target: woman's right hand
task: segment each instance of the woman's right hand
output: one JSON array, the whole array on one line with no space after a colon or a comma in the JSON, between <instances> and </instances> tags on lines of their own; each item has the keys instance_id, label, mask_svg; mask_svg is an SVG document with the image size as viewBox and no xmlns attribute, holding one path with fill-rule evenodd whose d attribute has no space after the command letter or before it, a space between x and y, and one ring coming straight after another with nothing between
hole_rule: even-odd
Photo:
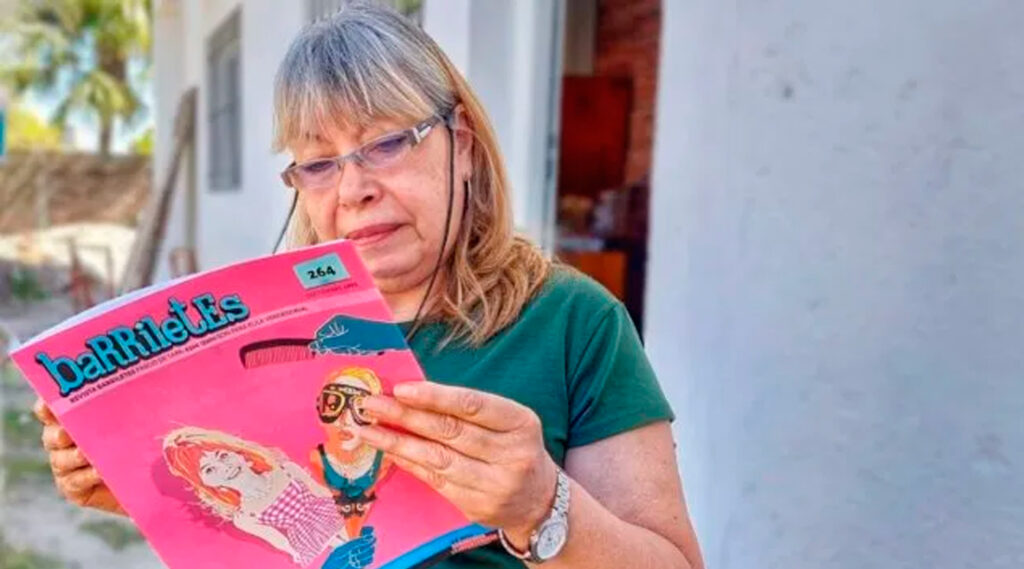
<instances>
[{"instance_id":1,"label":"woman's right hand","mask_svg":"<svg viewBox=\"0 0 1024 569\"><path fill-rule=\"evenodd\" d=\"M69 501L77 505L122 515L126 514L95 469L88 461L45 403L40 399L35 402L33 410L36 417L43 425L42 444L48 453L50 465L58 491Z\"/></svg>"}]
</instances>

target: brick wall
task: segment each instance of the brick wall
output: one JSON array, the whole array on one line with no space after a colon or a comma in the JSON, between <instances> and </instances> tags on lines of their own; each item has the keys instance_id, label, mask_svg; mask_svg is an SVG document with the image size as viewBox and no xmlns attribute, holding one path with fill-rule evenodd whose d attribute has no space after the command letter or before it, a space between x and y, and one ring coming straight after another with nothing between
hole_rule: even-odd
<instances>
[{"instance_id":1,"label":"brick wall","mask_svg":"<svg viewBox=\"0 0 1024 569\"><path fill-rule=\"evenodd\" d=\"M648 176L651 166L653 130L661 21L661 0L599 0L594 67L594 74L631 77L633 84L633 108L630 121L630 133L625 170L626 183L634 182Z\"/></svg>"}]
</instances>

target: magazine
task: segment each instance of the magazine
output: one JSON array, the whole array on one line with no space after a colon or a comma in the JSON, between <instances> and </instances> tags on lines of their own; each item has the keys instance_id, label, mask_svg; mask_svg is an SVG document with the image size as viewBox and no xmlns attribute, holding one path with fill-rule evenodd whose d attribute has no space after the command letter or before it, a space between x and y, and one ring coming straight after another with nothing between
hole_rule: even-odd
<instances>
[{"instance_id":1,"label":"magazine","mask_svg":"<svg viewBox=\"0 0 1024 569\"><path fill-rule=\"evenodd\" d=\"M228 266L136 292L91 309L25 343L11 356L41 398L47 403L158 554L171 569L228 567L356 569L425 567L450 554L493 541L493 532L469 521L444 498L358 438L358 426L369 422L361 413L360 398L390 391L397 382L424 380L420 367L351 242L337 241Z\"/></svg>"}]
</instances>

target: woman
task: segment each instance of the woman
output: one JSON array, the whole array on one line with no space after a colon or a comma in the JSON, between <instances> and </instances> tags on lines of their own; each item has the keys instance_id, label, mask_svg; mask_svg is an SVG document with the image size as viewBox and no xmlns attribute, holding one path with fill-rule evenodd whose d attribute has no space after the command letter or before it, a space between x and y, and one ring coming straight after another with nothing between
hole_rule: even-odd
<instances>
[{"instance_id":1,"label":"woman","mask_svg":"<svg viewBox=\"0 0 1024 569\"><path fill-rule=\"evenodd\" d=\"M393 456L395 464L427 482L475 521L501 529L502 543L458 555L440 566L522 567L516 557L556 568L694 568L703 566L683 498L669 423L673 417L623 306L594 282L569 269L553 266L533 244L513 235L506 173L487 116L465 81L428 35L391 11L355 2L335 16L306 28L294 42L279 70L275 101L277 145L295 160L281 177L296 191L297 205L290 233L292 246L345 237L354 242L396 317L405 323L411 344L431 382L396 386L393 397L366 397L363 412L380 423L359 429L362 441ZM45 434L61 490L74 502L112 509L117 506L56 424Z\"/></svg>"},{"instance_id":2,"label":"woman","mask_svg":"<svg viewBox=\"0 0 1024 569\"><path fill-rule=\"evenodd\" d=\"M296 564L305 567L324 551L342 545L349 540L328 489L313 480L311 476L282 454L227 434L195 427L184 427L167 434L163 445L164 459L171 473L184 480L205 508L217 518L230 522L240 530L258 537L290 556Z\"/></svg>"},{"instance_id":3,"label":"woman","mask_svg":"<svg viewBox=\"0 0 1024 569\"><path fill-rule=\"evenodd\" d=\"M378 481L384 477L391 465L384 452L369 446L360 437L359 428L372 422L362 414L362 403L367 396L382 394L382 386L374 371L364 368L347 368L328 375L318 398L318 414L325 433L325 443L319 445L310 453L310 463L313 471L324 485L331 490L340 514L344 520L348 537L355 538L360 535L375 498L375 491Z\"/></svg>"}]
</instances>

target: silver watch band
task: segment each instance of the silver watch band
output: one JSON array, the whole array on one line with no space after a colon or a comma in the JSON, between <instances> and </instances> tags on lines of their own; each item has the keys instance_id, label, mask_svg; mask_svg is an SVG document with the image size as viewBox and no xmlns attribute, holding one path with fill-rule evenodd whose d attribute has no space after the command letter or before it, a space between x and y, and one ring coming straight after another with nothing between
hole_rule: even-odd
<instances>
[{"instance_id":1,"label":"silver watch band","mask_svg":"<svg viewBox=\"0 0 1024 569\"><path fill-rule=\"evenodd\" d=\"M563 524L567 529L568 515L570 500L570 481L568 476L563 470L558 469L557 474L555 499L549 516L543 521L531 533L527 550L521 550L512 545L502 529L498 529L498 537L505 550L511 555L521 560L533 563L541 563L550 559L556 555L559 551L551 552L545 556L539 555L537 549L539 535L546 526L553 523Z\"/></svg>"}]
</instances>

